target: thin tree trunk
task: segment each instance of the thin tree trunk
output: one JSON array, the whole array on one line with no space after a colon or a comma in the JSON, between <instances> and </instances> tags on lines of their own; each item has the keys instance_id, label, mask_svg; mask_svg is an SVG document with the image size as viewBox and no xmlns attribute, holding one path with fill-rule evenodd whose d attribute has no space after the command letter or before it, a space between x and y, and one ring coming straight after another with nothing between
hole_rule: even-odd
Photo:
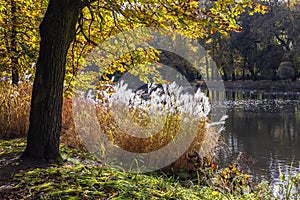
<instances>
[{"instance_id":1,"label":"thin tree trunk","mask_svg":"<svg viewBox=\"0 0 300 200\"><path fill-rule=\"evenodd\" d=\"M249 70L251 75L251 79L254 81L258 80L257 79L256 75L254 71L254 69L250 68Z\"/></svg>"},{"instance_id":2,"label":"thin tree trunk","mask_svg":"<svg viewBox=\"0 0 300 200\"><path fill-rule=\"evenodd\" d=\"M210 79L209 74L209 66L210 68L209 63L208 54L207 52L205 57L206 61L206 76L208 82L210 80L209 77Z\"/></svg>"},{"instance_id":3,"label":"thin tree trunk","mask_svg":"<svg viewBox=\"0 0 300 200\"><path fill-rule=\"evenodd\" d=\"M39 57L37 63L36 73L33 88L31 104L30 119L30 124L26 148L22 156L23 159L38 159L52 161L58 161L62 159L59 150L59 141L62 124L63 83L65 74L66 57L70 44L74 40L76 32L76 25L78 17L84 5L80 0L50 0L44 19L40 26L40 31L41 39Z\"/></svg>"},{"instance_id":4,"label":"thin tree trunk","mask_svg":"<svg viewBox=\"0 0 300 200\"><path fill-rule=\"evenodd\" d=\"M233 71L232 72L231 79L232 81L236 81L236 76L234 64L234 59L232 51L230 51L229 60L229 65L232 69Z\"/></svg>"},{"instance_id":5,"label":"thin tree trunk","mask_svg":"<svg viewBox=\"0 0 300 200\"><path fill-rule=\"evenodd\" d=\"M12 0L10 1L11 5L11 18L12 22L11 33L10 37L11 43L10 53L11 57L12 67L11 74L12 72L12 83L15 85L17 85L19 81L19 69L18 69L17 44L16 40L17 38L17 19L16 15L17 7L15 0Z\"/></svg>"},{"instance_id":6,"label":"thin tree trunk","mask_svg":"<svg viewBox=\"0 0 300 200\"><path fill-rule=\"evenodd\" d=\"M234 81L236 81L236 75L234 71L233 71L231 76L231 80Z\"/></svg>"},{"instance_id":7,"label":"thin tree trunk","mask_svg":"<svg viewBox=\"0 0 300 200\"><path fill-rule=\"evenodd\" d=\"M223 79L224 81L228 81L228 78L226 70L224 66L222 68L223 72L224 76L223 74Z\"/></svg>"}]
</instances>

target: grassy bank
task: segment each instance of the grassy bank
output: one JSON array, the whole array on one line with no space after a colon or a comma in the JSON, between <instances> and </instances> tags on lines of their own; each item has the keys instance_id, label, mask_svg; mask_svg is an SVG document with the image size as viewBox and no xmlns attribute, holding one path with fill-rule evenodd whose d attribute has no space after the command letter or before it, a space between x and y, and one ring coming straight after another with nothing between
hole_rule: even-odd
<instances>
[{"instance_id":1,"label":"grassy bank","mask_svg":"<svg viewBox=\"0 0 300 200\"><path fill-rule=\"evenodd\" d=\"M35 168L23 168L21 163L17 160L10 158L16 158L25 147L25 139L17 139L13 140L0 140L0 163L1 167L0 190L0 199L215 199L267 199L271 198L269 191L266 185L256 185L251 192L247 188L243 191L228 192L218 185L206 185L198 180L179 179L175 176L168 176L160 172L148 174L135 174L118 171L112 168L106 166L102 166L93 156L86 152L78 150L62 145L61 150L65 162L61 165L30 164Z\"/></svg>"}]
</instances>

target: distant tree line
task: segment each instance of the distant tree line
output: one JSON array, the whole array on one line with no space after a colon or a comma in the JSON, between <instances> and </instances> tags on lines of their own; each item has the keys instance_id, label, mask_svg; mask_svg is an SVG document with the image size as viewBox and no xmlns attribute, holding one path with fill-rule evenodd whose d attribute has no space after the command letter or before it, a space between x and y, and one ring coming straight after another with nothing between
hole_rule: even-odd
<instances>
[{"instance_id":1,"label":"distant tree line","mask_svg":"<svg viewBox=\"0 0 300 200\"><path fill-rule=\"evenodd\" d=\"M267 2L258 2L268 6L268 12L264 15L260 13L253 13L253 15L243 14L235 20L242 26L241 32L231 32L227 35L221 34L220 32L212 34L209 38L199 39L200 44L206 49L208 53L219 68L219 72L222 76L223 80L227 81L244 80L278 80L286 79L295 80L300 77L300 1L296 0L289 0L283 1L275 0L271 0ZM180 70L184 73L188 80L202 79L209 80L214 80L216 72L212 72L207 70L205 74L200 74L185 64L175 66L184 69ZM208 70L212 60L208 59L206 63Z\"/></svg>"},{"instance_id":2,"label":"distant tree line","mask_svg":"<svg viewBox=\"0 0 300 200\"><path fill-rule=\"evenodd\" d=\"M299 77L300 59L300 2L297 0L292 0L284 1L272 0L266 3L269 8L268 12L264 15L260 14L254 14L251 16L243 14L237 21L244 27L240 33L232 32L228 38L225 37L218 33L214 34L211 38L204 40L203 44L213 58L219 68L224 80L244 80L248 79L253 80L267 80L290 79L294 80ZM214 74L207 74L208 77Z\"/></svg>"}]
</instances>

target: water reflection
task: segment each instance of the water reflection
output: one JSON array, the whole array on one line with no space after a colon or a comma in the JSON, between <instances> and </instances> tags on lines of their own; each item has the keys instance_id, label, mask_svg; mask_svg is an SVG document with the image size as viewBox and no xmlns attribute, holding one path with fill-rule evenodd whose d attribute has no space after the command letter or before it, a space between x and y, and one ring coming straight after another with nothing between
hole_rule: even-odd
<instances>
[{"instance_id":1,"label":"water reflection","mask_svg":"<svg viewBox=\"0 0 300 200\"><path fill-rule=\"evenodd\" d=\"M211 98L215 98L222 102L226 99L225 104L228 108L227 112L228 118L225 125L226 129L224 135L225 142L228 146L230 154L226 155L235 157L241 152L245 153L256 161L251 168L251 172L254 176L272 181L276 181L279 176L279 167L283 171L287 171L292 161L294 162L294 171L299 173L300 149L300 97L299 93L268 93L252 91L245 92L241 91L227 91L226 94L221 94L216 91L207 93Z\"/></svg>"}]
</instances>

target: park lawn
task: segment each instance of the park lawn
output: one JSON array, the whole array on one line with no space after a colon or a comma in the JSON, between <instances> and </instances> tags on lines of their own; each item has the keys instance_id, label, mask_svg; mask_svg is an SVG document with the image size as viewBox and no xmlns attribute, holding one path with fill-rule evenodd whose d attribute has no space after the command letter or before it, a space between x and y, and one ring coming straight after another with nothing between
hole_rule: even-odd
<instances>
[{"instance_id":1,"label":"park lawn","mask_svg":"<svg viewBox=\"0 0 300 200\"><path fill-rule=\"evenodd\" d=\"M0 199L196 199L261 199L262 196L257 193L247 193L233 196L219 188L200 185L189 180L179 180L175 177L166 175L161 173L137 174L122 172L107 166L104 166L90 154L84 151L61 145L61 152L65 162L60 165L37 165L33 168L26 169L19 168L11 177L0 176ZM5 161L6 155L19 156L25 147L25 139L16 139L12 140L0 140L0 165L2 174L9 169ZM17 159L13 160L9 167L20 166Z\"/></svg>"}]
</instances>

